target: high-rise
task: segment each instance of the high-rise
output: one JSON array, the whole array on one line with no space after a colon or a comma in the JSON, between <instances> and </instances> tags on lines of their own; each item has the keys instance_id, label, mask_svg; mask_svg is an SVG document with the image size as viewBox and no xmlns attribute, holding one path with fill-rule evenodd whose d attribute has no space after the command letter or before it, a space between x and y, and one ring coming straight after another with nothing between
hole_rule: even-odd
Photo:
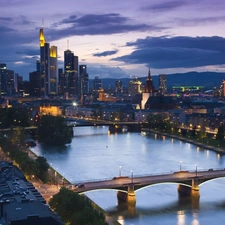
<instances>
[{"instance_id":1,"label":"high-rise","mask_svg":"<svg viewBox=\"0 0 225 225\"><path fill-rule=\"evenodd\" d=\"M78 94L79 83L78 82L78 56L75 56L73 52L71 50L67 49L68 50L64 51L64 65L65 83L65 88L64 92L66 92L68 96L77 96Z\"/></svg>"},{"instance_id":2,"label":"high-rise","mask_svg":"<svg viewBox=\"0 0 225 225\"><path fill-rule=\"evenodd\" d=\"M14 94L15 90L14 83L14 71L12 70L7 70L6 65L5 63L0 63L0 94L3 95L10 95Z\"/></svg>"},{"instance_id":3,"label":"high-rise","mask_svg":"<svg viewBox=\"0 0 225 225\"><path fill-rule=\"evenodd\" d=\"M83 95L87 95L89 91L89 76L87 72L87 66L85 65L81 65L79 66L80 82L80 94Z\"/></svg>"},{"instance_id":4,"label":"high-rise","mask_svg":"<svg viewBox=\"0 0 225 225\"><path fill-rule=\"evenodd\" d=\"M41 96L56 95L58 92L58 83L57 85L58 79L57 58L57 47L55 46L51 46L50 48L50 44L46 42L44 35L44 28L42 28L41 27L39 36L40 44L40 92Z\"/></svg>"},{"instance_id":5,"label":"high-rise","mask_svg":"<svg viewBox=\"0 0 225 225\"><path fill-rule=\"evenodd\" d=\"M159 77L159 83L158 81L159 85L158 92L163 95L167 92L167 79L166 75L162 74L160 74Z\"/></svg>"}]
</instances>

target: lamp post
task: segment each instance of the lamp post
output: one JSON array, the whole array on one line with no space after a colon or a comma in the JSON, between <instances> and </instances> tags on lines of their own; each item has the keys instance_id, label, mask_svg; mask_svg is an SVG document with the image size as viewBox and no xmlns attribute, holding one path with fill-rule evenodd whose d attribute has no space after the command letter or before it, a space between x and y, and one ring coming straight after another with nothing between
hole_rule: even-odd
<instances>
[{"instance_id":1,"label":"lamp post","mask_svg":"<svg viewBox=\"0 0 225 225\"><path fill-rule=\"evenodd\" d=\"M197 176L197 165L195 165L196 167L196 172L195 170L196 174L196 178Z\"/></svg>"},{"instance_id":2,"label":"lamp post","mask_svg":"<svg viewBox=\"0 0 225 225\"><path fill-rule=\"evenodd\" d=\"M180 161L180 172L182 169L182 161Z\"/></svg>"},{"instance_id":3,"label":"lamp post","mask_svg":"<svg viewBox=\"0 0 225 225\"><path fill-rule=\"evenodd\" d=\"M131 182L133 185L133 171L131 169Z\"/></svg>"},{"instance_id":4,"label":"lamp post","mask_svg":"<svg viewBox=\"0 0 225 225\"><path fill-rule=\"evenodd\" d=\"M123 167L119 166L119 177L121 177L121 168Z\"/></svg>"}]
</instances>

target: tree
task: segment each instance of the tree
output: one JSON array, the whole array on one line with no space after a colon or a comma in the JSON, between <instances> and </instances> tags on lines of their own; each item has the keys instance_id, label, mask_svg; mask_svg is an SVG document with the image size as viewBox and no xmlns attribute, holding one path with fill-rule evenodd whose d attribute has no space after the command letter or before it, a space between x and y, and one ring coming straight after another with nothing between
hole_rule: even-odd
<instances>
[{"instance_id":1,"label":"tree","mask_svg":"<svg viewBox=\"0 0 225 225\"><path fill-rule=\"evenodd\" d=\"M54 145L58 146L59 145L63 145L69 143L71 143L73 134L72 133L71 128L67 126L66 120L62 117L60 116L56 116L46 115L41 117L40 122L38 128L38 135L39 141L44 143L45 144L50 145Z\"/></svg>"},{"instance_id":2,"label":"tree","mask_svg":"<svg viewBox=\"0 0 225 225\"><path fill-rule=\"evenodd\" d=\"M38 159L37 157L36 162L38 170L38 174L37 174L40 179L41 177L42 181L47 174L49 168L49 164L47 162L46 158L42 157L43 156L38 156Z\"/></svg>"},{"instance_id":3,"label":"tree","mask_svg":"<svg viewBox=\"0 0 225 225\"><path fill-rule=\"evenodd\" d=\"M218 140L222 141L224 138L224 129L223 125L221 125L218 127L218 131L216 135L216 140Z\"/></svg>"},{"instance_id":4,"label":"tree","mask_svg":"<svg viewBox=\"0 0 225 225\"><path fill-rule=\"evenodd\" d=\"M57 212L61 217L63 220L65 222L72 225L83 225L85 224L90 225L88 224L95 225L107 225L104 214L96 210L92 205L90 200L85 197L67 189L64 187L59 190L61 191L52 197L49 203L49 204L53 210Z\"/></svg>"}]
</instances>

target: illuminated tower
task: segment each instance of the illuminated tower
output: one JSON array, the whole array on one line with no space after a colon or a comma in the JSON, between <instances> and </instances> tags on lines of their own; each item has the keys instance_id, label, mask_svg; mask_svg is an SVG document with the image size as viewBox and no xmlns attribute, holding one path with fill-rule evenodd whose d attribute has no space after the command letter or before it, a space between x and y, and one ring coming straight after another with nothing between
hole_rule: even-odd
<instances>
[{"instance_id":1,"label":"illuminated tower","mask_svg":"<svg viewBox=\"0 0 225 225\"><path fill-rule=\"evenodd\" d=\"M48 79L50 71L49 60L50 62L49 51L49 44L47 43L46 42L44 35L44 30L43 26L40 30L39 38L40 42L39 41L40 45L40 92L41 96L47 96L48 92Z\"/></svg>"},{"instance_id":2,"label":"illuminated tower","mask_svg":"<svg viewBox=\"0 0 225 225\"><path fill-rule=\"evenodd\" d=\"M57 47L55 46L51 46L50 49L50 71L49 88L49 94L52 95L57 95L58 93L58 75L57 58Z\"/></svg>"},{"instance_id":3,"label":"illuminated tower","mask_svg":"<svg viewBox=\"0 0 225 225\"><path fill-rule=\"evenodd\" d=\"M68 49L65 51L64 52L64 64L65 82L65 92L66 92L68 96L73 96L78 95L78 89L79 85L78 80L78 56L75 56L73 52Z\"/></svg>"},{"instance_id":4,"label":"illuminated tower","mask_svg":"<svg viewBox=\"0 0 225 225\"><path fill-rule=\"evenodd\" d=\"M58 79L57 58L57 47L52 45L50 49L50 44L46 42L44 35L44 30L43 26L40 30L39 38L40 42L40 92L41 96L55 95L58 93L58 89L57 85Z\"/></svg>"}]
</instances>

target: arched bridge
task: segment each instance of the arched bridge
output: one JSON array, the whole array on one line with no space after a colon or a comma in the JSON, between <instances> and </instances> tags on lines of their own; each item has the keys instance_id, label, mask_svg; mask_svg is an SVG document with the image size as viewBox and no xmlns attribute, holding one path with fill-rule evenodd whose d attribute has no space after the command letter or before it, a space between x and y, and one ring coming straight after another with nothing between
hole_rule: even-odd
<instances>
[{"instance_id":1,"label":"arched bridge","mask_svg":"<svg viewBox=\"0 0 225 225\"><path fill-rule=\"evenodd\" d=\"M158 174L141 176L121 177L123 176L115 177L112 179L107 180L84 182L80 182L78 185L76 184L73 185L73 190L78 193L85 192L102 189L113 189L118 191L117 194L118 198L131 203L135 203L136 201L135 192L139 190L148 186L163 183L178 183L178 191L185 194L192 196L200 197L199 190L199 186L207 181L219 178L225 177L225 169L207 169L209 170L193 171L179 171L171 173L163 174Z\"/></svg>"}]
</instances>

